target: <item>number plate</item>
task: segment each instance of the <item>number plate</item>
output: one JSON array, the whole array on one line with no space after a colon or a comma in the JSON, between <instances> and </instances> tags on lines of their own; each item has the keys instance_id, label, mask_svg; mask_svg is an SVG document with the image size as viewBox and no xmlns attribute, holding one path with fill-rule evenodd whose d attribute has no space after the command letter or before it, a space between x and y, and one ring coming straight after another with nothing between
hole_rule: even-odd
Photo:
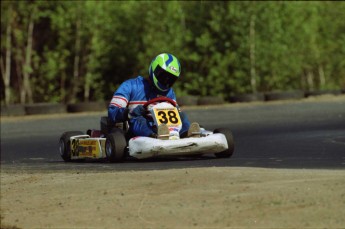
<instances>
[{"instance_id":1,"label":"number plate","mask_svg":"<svg viewBox=\"0 0 345 229\"><path fill-rule=\"evenodd\" d=\"M182 124L180 117L180 116L176 107L172 107L174 108L153 108L153 115L158 126L163 123L169 126L181 126Z\"/></svg>"}]
</instances>

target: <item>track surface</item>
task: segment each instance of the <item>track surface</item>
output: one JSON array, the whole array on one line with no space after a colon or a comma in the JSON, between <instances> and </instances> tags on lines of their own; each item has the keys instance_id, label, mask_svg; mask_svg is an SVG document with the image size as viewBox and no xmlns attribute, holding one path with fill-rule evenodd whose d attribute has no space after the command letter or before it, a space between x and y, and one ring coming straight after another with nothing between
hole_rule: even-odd
<instances>
[{"instance_id":1,"label":"track surface","mask_svg":"<svg viewBox=\"0 0 345 229\"><path fill-rule=\"evenodd\" d=\"M127 170L150 170L195 167L239 167L286 168L303 168L334 169L345 168L345 100L337 100L333 101L313 101L252 104L241 104L185 110L190 120L199 122L207 129L212 130L219 127L230 128L233 132L235 140L235 153L231 159L217 159L212 156L204 156L200 158L189 159L185 158L167 159L154 159L141 161L131 160L123 163L115 164L104 162L78 162L67 163L63 162L58 153L58 140L63 131L77 130L98 129L100 116L106 113L79 114L56 116L25 117L12 119L5 118L1 120L1 168L9 170L72 170L83 171L87 170L100 171Z\"/></svg>"}]
</instances>

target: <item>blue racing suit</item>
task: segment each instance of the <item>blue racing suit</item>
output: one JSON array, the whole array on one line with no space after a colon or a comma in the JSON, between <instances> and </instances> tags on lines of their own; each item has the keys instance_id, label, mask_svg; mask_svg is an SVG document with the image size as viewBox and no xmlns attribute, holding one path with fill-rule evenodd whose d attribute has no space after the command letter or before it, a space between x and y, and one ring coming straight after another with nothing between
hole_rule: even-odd
<instances>
[{"instance_id":1,"label":"blue racing suit","mask_svg":"<svg viewBox=\"0 0 345 229\"><path fill-rule=\"evenodd\" d=\"M166 92L163 93L156 90L149 80L146 79L141 76L137 76L139 77L131 79L124 81L120 86L114 93L108 109L108 116L111 121L115 123L118 122L129 121L129 131L135 136L151 136L155 131L153 127L153 121L142 116L132 118L128 120L128 113L130 114L136 106L145 104L149 100L162 96L168 97L176 102L176 97L174 92L172 88L171 88ZM190 123L186 115L182 112L180 112L180 115L182 123L182 127L180 131L180 135L188 130Z\"/></svg>"}]
</instances>

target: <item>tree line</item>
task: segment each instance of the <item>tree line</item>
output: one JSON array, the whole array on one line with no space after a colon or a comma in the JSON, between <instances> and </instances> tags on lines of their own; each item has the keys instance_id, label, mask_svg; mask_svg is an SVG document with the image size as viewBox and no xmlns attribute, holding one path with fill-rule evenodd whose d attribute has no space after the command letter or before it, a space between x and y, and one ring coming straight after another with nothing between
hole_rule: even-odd
<instances>
[{"instance_id":1,"label":"tree line","mask_svg":"<svg viewBox=\"0 0 345 229\"><path fill-rule=\"evenodd\" d=\"M233 1L100 1L1 1L1 104L49 102L74 103L81 101L96 101L109 100L116 88L125 80L139 75L147 76L149 63L158 53L169 52L178 57L182 66L181 78L174 87L178 95L217 95L225 98L237 94L299 89L306 91L325 89L345 88L345 2L309 1L269 1L265 2Z\"/></svg>"}]
</instances>

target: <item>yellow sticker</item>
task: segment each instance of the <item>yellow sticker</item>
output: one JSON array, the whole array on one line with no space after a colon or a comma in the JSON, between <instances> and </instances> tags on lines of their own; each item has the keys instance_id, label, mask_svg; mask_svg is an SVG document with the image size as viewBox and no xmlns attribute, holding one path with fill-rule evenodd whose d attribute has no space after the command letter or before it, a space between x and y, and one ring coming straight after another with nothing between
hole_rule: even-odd
<instances>
[{"instance_id":1,"label":"yellow sticker","mask_svg":"<svg viewBox=\"0 0 345 229\"><path fill-rule=\"evenodd\" d=\"M177 126L182 125L182 123L180 117L180 116L176 107L172 107L174 108L155 108L153 109L154 113L154 116L157 123L157 125L159 125L163 123L169 126Z\"/></svg>"},{"instance_id":2,"label":"yellow sticker","mask_svg":"<svg viewBox=\"0 0 345 229\"><path fill-rule=\"evenodd\" d=\"M102 156L101 153L100 145L98 141L99 140L80 139L73 139L72 143L72 147L71 154L72 152L72 157L77 158L83 158L87 157L92 158L99 158Z\"/></svg>"}]
</instances>

